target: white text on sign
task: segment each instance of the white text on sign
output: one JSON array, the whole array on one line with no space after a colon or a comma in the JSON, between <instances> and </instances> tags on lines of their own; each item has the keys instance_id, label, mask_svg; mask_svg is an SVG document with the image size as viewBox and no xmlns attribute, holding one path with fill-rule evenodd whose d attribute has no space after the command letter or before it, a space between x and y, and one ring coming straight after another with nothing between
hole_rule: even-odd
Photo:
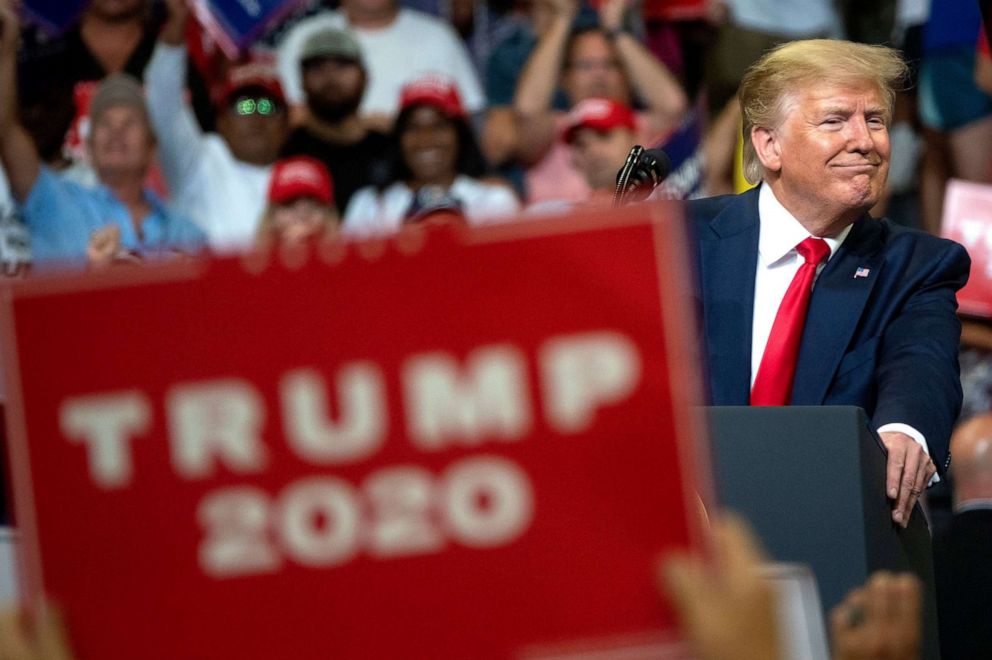
<instances>
[{"instance_id":1,"label":"white text on sign","mask_svg":"<svg viewBox=\"0 0 992 660\"><path fill-rule=\"evenodd\" d=\"M337 567L361 557L388 559L441 553L452 544L470 548L493 548L509 544L526 532L535 514L534 490L525 469L510 459L493 455L477 455L453 461L439 474L415 464L374 466L357 485L333 475L308 476L289 482L276 494L251 485L217 488L201 498L196 515L203 534L197 555L203 573L218 578L277 572L288 561L304 567ZM509 343L486 345L471 350L461 362L446 352L419 353L406 358L397 369L406 438L419 452L432 453L454 448L475 449L487 442L512 443L523 441L534 432L538 393L546 427L561 435L575 435L591 429L599 409L620 404L634 393L641 379L642 360L634 341L613 330L555 336L541 343L535 352L538 392L531 392L527 351ZM286 447L299 459L320 468L352 465L375 458L390 435L385 371L373 361L352 361L336 368L331 385L319 369L302 368L287 370L278 381L280 420ZM164 393L163 409L171 470L184 481L208 480L225 472L246 477L263 473L271 465L273 448L262 441L268 414L265 398L251 382L237 377L175 384ZM137 389L68 397L59 408L59 425L68 442L83 446L91 482L106 492L126 489L138 479L133 459L155 422L152 398Z\"/></svg>"}]
</instances>

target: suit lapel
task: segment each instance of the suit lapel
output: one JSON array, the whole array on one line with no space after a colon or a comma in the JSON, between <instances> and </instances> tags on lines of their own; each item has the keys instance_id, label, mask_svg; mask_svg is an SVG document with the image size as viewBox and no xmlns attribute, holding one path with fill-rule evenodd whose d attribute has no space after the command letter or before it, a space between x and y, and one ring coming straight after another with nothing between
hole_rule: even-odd
<instances>
[{"instance_id":1,"label":"suit lapel","mask_svg":"<svg viewBox=\"0 0 992 660\"><path fill-rule=\"evenodd\" d=\"M853 336L867 300L879 277L882 266L881 237L879 223L866 215L855 223L847 238L821 273L812 292L799 353L792 397L792 405L822 405L837 368Z\"/></svg>"},{"instance_id":2,"label":"suit lapel","mask_svg":"<svg viewBox=\"0 0 992 660\"><path fill-rule=\"evenodd\" d=\"M709 360L710 386L713 405L746 405L749 401L751 361L751 346L755 274L759 231L758 214L758 193L756 189L738 197L720 212L708 225L710 234L700 236L699 244L701 264L704 319Z\"/></svg>"}]
</instances>

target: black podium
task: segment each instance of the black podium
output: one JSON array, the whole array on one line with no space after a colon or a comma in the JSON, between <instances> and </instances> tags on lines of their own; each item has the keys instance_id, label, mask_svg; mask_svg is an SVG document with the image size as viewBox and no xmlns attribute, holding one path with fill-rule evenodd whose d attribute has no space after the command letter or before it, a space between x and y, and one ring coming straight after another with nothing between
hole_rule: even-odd
<instances>
[{"instance_id":1,"label":"black podium","mask_svg":"<svg viewBox=\"0 0 992 660\"><path fill-rule=\"evenodd\" d=\"M891 521L891 509L885 494L885 453L877 436L869 429L865 412L856 407L712 407L707 409L718 500L725 507L741 514L753 525L769 554L776 560L808 563L816 575L825 612L842 600L848 590L863 583L874 570L914 571L924 583L923 658L939 660L930 531L918 504L905 531Z\"/></svg>"}]
</instances>

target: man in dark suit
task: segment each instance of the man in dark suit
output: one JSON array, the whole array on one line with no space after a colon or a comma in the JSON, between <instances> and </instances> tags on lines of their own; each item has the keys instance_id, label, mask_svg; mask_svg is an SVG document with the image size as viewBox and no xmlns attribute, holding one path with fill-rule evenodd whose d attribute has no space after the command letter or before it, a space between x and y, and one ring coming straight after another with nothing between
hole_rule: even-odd
<instances>
[{"instance_id":1,"label":"man in dark suit","mask_svg":"<svg viewBox=\"0 0 992 660\"><path fill-rule=\"evenodd\" d=\"M985 414L968 420L955 431L950 444L955 457L952 473L954 491L954 514L950 526L934 541L934 563L942 660L974 660L992 658L992 414Z\"/></svg>"},{"instance_id":2,"label":"man in dark suit","mask_svg":"<svg viewBox=\"0 0 992 660\"><path fill-rule=\"evenodd\" d=\"M715 405L856 405L865 409L888 452L886 490L893 503L893 521L905 526L921 491L949 464L948 438L962 401L956 361L961 326L956 317L955 291L968 279L969 259L962 246L869 217L886 182L890 152L888 133L892 112L894 83L904 76L905 65L892 49L840 41L812 40L789 43L769 52L747 72L740 91L745 141L745 167L749 180L762 185L747 193L695 201L688 205L697 241L702 316L708 359L711 402Z\"/></svg>"}]
</instances>

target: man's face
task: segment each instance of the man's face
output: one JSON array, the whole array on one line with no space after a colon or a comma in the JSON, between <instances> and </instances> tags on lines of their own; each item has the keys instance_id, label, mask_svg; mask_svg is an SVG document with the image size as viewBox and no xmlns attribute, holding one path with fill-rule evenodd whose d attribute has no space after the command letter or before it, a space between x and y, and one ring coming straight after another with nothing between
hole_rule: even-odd
<instances>
[{"instance_id":1,"label":"man's face","mask_svg":"<svg viewBox=\"0 0 992 660\"><path fill-rule=\"evenodd\" d=\"M89 143L90 154L94 167L101 179L109 176L132 175L141 178L147 172L154 154L154 140L153 135L144 115L136 108L129 106L114 106L105 110L97 117L90 127Z\"/></svg>"},{"instance_id":2,"label":"man's face","mask_svg":"<svg viewBox=\"0 0 992 660\"><path fill-rule=\"evenodd\" d=\"M268 165L275 161L286 136L288 128L288 117L284 106L269 95L258 90L249 89L233 96L225 111L218 118L218 131L227 143L232 153L238 160L257 165Z\"/></svg>"},{"instance_id":3,"label":"man's face","mask_svg":"<svg viewBox=\"0 0 992 660\"><path fill-rule=\"evenodd\" d=\"M582 173L592 190L612 190L615 186L617 172L623 166L630 148L635 142L634 134L626 128L622 127L605 132L601 132L591 128L581 128L576 131L571 146L572 165Z\"/></svg>"},{"instance_id":4,"label":"man's face","mask_svg":"<svg viewBox=\"0 0 992 660\"><path fill-rule=\"evenodd\" d=\"M770 180L784 205L802 221L802 214L823 217L845 217L846 221L831 230L838 230L877 202L886 182L890 153L888 130L889 112L878 89L869 84L856 85L825 85L803 90L785 104L785 118L771 133L768 157L762 157L763 166L773 171Z\"/></svg>"},{"instance_id":5,"label":"man's face","mask_svg":"<svg viewBox=\"0 0 992 660\"><path fill-rule=\"evenodd\" d=\"M276 205L273 210L272 220L274 229L281 244L297 244L302 243L324 232L330 227L335 215L333 209L317 200L307 197L301 197L286 204Z\"/></svg>"},{"instance_id":6,"label":"man's face","mask_svg":"<svg viewBox=\"0 0 992 660\"><path fill-rule=\"evenodd\" d=\"M629 91L625 76L614 48L602 33L593 31L581 34L573 42L562 76L562 87L573 105L588 98L598 97L611 99L625 103L629 103Z\"/></svg>"},{"instance_id":7,"label":"man's face","mask_svg":"<svg viewBox=\"0 0 992 660\"><path fill-rule=\"evenodd\" d=\"M302 65L302 81L308 107L318 119L331 123L336 123L356 113L362 99L366 83L365 73L359 64L353 61L336 58L316 58Z\"/></svg>"},{"instance_id":8,"label":"man's face","mask_svg":"<svg viewBox=\"0 0 992 660\"><path fill-rule=\"evenodd\" d=\"M440 112L431 106L423 105L413 110L400 138L402 155L415 180L420 183L434 183L446 185L455 174L458 145L458 136L454 123Z\"/></svg>"}]
</instances>

